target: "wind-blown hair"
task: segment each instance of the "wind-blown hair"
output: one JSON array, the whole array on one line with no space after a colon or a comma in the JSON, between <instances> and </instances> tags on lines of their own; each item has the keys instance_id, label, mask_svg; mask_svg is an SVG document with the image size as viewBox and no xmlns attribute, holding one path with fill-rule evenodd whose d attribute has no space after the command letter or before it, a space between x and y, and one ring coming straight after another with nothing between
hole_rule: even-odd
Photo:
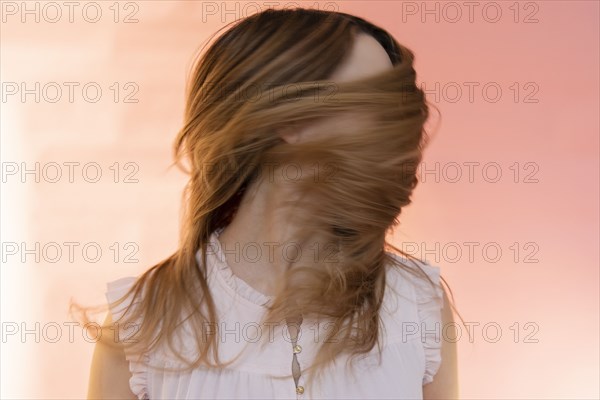
<instances>
[{"instance_id":1,"label":"wind-blown hair","mask_svg":"<svg viewBox=\"0 0 600 400\"><path fill-rule=\"evenodd\" d=\"M387 249L402 254L408 262L415 258L386 242L386 233L399 222L400 210L411 203L411 195L417 184L417 170L427 138L424 127L430 112L423 91L417 87L413 53L398 43L389 33L358 17L342 13L304 9L268 10L233 23L196 61L188 84L184 123L174 144L175 163L190 174L185 191L179 247L176 252L141 275L128 293L135 299L119 323L142 321L129 344L131 351L146 352L165 344L179 354L173 339L183 324L198 327L218 323L216 308L207 283L206 256L211 233L228 225L248 187L272 176L272 171L293 163L304 172L318 168L321 174L305 173L299 178L285 181L299 195L288 198L285 205L296 209L294 242L303 250L317 238L324 247L336 250L319 252L315 258L291 261L263 320L277 322L290 315L330 319L336 323L319 348L311 374L343 352L356 356L380 345L380 312L385 291L386 265L413 271L388 254ZM384 47L394 67L367 79L344 82L329 82L330 75L347 59L358 32L370 34ZM190 369L202 366L222 367L229 364L220 361L217 334L207 336L200 328L192 330L197 346L197 357L176 354ZM277 132L286 128L304 126L333 117L353 119L352 132L333 124L318 139L288 144ZM203 258L199 264L194 257L200 249Z\"/></svg>"}]
</instances>

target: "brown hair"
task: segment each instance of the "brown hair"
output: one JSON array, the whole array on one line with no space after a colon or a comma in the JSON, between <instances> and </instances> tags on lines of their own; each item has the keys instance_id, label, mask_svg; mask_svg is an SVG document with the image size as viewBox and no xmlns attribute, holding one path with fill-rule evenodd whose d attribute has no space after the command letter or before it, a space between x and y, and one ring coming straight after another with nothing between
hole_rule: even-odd
<instances>
[{"instance_id":1,"label":"brown hair","mask_svg":"<svg viewBox=\"0 0 600 400\"><path fill-rule=\"evenodd\" d=\"M191 175L184 194L184 206L179 247L176 252L141 275L127 294L133 294L136 307L130 307L119 323L142 320L130 346L133 351L147 352L164 343L173 348L172 340L183 322L199 327L216 323L217 314L207 281L206 255L210 234L228 225L249 185L265 178L265 166L288 164L334 166L333 179L315 179L312 175L294 182L294 187L302 196L289 201L290 205L300 209L296 242L303 246L316 237L337 248L334 262L322 254L311 262L291 263L264 320L277 321L288 314L331 318L336 323L319 350L311 373L345 351L353 355L369 352L380 340L379 314L384 296L386 264L413 271L386 252L386 248L401 254L408 260L417 259L386 242L386 232L397 224L401 209L409 204L411 195L418 182L416 174L427 139L424 125L430 115L424 93L416 86L412 52L398 43L388 32L358 17L342 13L304 9L269 10L233 23L197 60L188 84L184 123L174 144L175 163ZM331 84L326 81L349 54L356 33L368 33L379 42L389 55L394 68L367 79ZM275 131L290 125L300 126L316 120L342 115L363 115L368 122L351 135L335 130L318 140L292 144L285 142ZM189 361L181 354L176 355L191 368L203 365L222 367L229 364L219 361L217 335L203 336L198 328L193 331L198 348L198 358ZM203 259L198 263L195 258L199 250Z\"/></svg>"}]
</instances>

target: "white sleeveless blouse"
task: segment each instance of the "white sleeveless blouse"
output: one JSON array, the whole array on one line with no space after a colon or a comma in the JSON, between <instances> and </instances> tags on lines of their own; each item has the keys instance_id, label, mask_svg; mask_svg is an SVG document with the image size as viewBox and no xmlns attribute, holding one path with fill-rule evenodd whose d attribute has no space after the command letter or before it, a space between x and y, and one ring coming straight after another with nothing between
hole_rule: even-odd
<instances>
[{"instance_id":1,"label":"white sleeveless blouse","mask_svg":"<svg viewBox=\"0 0 600 400\"><path fill-rule=\"evenodd\" d=\"M422 399L422 386L432 381L441 363L441 311L443 304L443 292L440 282L440 268L424 262L418 263L436 285L434 289L425 278L417 277L399 268L386 266L386 288L381 316L384 327L381 331L382 354L380 363L377 345L370 353L360 356L354 369L346 369L345 357L320 373L318 382L309 387L302 371L310 362L325 338L331 325L303 320L301 324L295 347L285 324L262 326L258 325L272 297L264 295L236 276L226 262L218 237L221 229L211 235L207 253L208 283L220 318L216 329L220 336L219 349L220 361L227 361L239 356L235 363L224 369L200 368L185 372L172 372L145 366L136 356L125 351L132 375L129 382L132 392L141 399ZM109 303L121 297L137 278L129 276L107 283L106 297ZM152 365L170 367L183 365L167 351L156 350L143 355L144 360ZM192 347L193 340L185 335L193 328L187 327L180 342L189 356L196 354ZM129 299L110 310L114 321L122 314ZM297 384L292 374L292 364L294 354L301 371ZM265 347L256 345L261 338L267 342ZM195 258L200 260L200 251Z\"/></svg>"}]
</instances>

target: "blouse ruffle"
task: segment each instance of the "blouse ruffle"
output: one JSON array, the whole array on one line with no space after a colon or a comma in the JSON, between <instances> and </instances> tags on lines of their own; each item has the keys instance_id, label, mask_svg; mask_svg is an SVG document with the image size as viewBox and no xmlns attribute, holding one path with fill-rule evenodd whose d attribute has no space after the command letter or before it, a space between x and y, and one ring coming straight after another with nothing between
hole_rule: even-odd
<instances>
[{"instance_id":1,"label":"blouse ruffle","mask_svg":"<svg viewBox=\"0 0 600 400\"><path fill-rule=\"evenodd\" d=\"M433 287L425 277L406 274L409 278L403 281L409 281L414 288L414 294L412 298L416 300L416 310L415 319L418 315L419 329L421 333L420 342L413 342L417 346L422 346L424 352L425 366L422 381L422 386L431 382L441 366L441 357L443 290L440 277L440 268L420 261L419 265L436 286ZM218 238L221 230L217 230L210 238L211 246L208 250L207 261L212 271L230 294L259 311L271 301L274 297L265 295L257 290L235 275L227 263ZM153 375L151 383L149 377L148 365L150 358L148 354L142 355L142 361L137 354L132 354L125 348L126 357L129 362L129 369L132 375L129 381L131 390L139 400L148 400L152 391L160 390L157 386L159 378ZM113 302L123 296L135 282L137 278L133 277L126 277L107 283L106 297L109 302ZM131 300L127 300L111 309L114 321L120 317ZM398 343L398 350L406 351L402 343ZM127 339L119 333L121 340ZM197 257L199 263L200 253Z\"/></svg>"},{"instance_id":2,"label":"blouse ruffle","mask_svg":"<svg viewBox=\"0 0 600 400\"><path fill-rule=\"evenodd\" d=\"M147 387L148 381L148 375L147 366L149 362L149 355L145 353L141 355L132 353L126 345L124 349L127 361L129 362L129 369L132 375L129 381L130 388L139 400L148 400L149 396ZM137 278L133 277L125 277L107 283L107 289L105 295L109 305L113 302L124 296L127 291L135 282ZM113 321L113 323L122 316L125 311L127 306L131 303L132 294L126 300L110 309ZM128 339L130 335L134 333L133 329L119 331L119 337L120 341Z\"/></svg>"},{"instance_id":3,"label":"blouse ruffle","mask_svg":"<svg viewBox=\"0 0 600 400\"><path fill-rule=\"evenodd\" d=\"M215 261L215 266L220 277L228 287L232 289L232 294L238 295L247 300L251 303L258 306L265 307L273 301L274 296L268 296L260 292L251 286L242 279L235 275L226 260L224 251L218 238L224 228L219 228L210 236L210 243L212 246L207 253L207 256L212 256ZM201 250L199 250L196 256L198 262L200 262Z\"/></svg>"},{"instance_id":4,"label":"blouse ruffle","mask_svg":"<svg viewBox=\"0 0 600 400\"><path fill-rule=\"evenodd\" d=\"M420 323L421 341L424 347L426 364L423 380L423 385L430 383L440 367L441 363L441 351L443 327L442 322L443 295L444 291L441 285L440 272L440 267L431 265L426 262L418 263L426 274L434 283L436 287L432 287L431 283L423 277L417 280L416 287L417 310Z\"/></svg>"},{"instance_id":5,"label":"blouse ruffle","mask_svg":"<svg viewBox=\"0 0 600 400\"><path fill-rule=\"evenodd\" d=\"M415 333L424 353L425 362L422 385L432 382L441 365L441 351L443 335L442 310L444 303L444 290L441 284L441 270L439 266L431 265L428 261L414 260L409 261L397 254L390 252L389 255L399 263L411 270L409 272L404 268L391 268L390 271L396 271L400 274L391 273L389 280L392 286L401 293L407 293L401 282L407 282L414 290L413 298L416 304L416 313L411 320L419 324ZM403 338L406 333L403 328L399 328ZM424 276L423 271L434 285ZM402 316L396 317L401 320Z\"/></svg>"}]
</instances>

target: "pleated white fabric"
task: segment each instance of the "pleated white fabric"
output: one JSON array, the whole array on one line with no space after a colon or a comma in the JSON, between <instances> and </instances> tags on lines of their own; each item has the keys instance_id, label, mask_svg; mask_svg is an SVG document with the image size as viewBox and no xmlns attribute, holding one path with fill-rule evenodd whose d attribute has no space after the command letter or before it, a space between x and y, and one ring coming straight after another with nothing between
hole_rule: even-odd
<instances>
[{"instance_id":1,"label":"pleated white fabric","mask_svg":"<svg viewBox=\"0 0 600 400\"><path fill-rule=\"evenodd\" d=\"M273 299L261 293L235 275L227 263L218 238L221 229L211 235L207 257L209 286L219 313L219 322L216 328L220 335L219 354L223 361L239 356L238 360L225 370L199 368L189 372L170 372L163 368L182 366L181 362L167 351L161 350L146 353L140 358L126 351L131 373L130 386L133 393L141 399L422 399L422 386L432 381L441 364L441 348L443 292L440 282L440 268L425 262L418 263L434 283L434 288L426 279L417 277L404 270L389 265L386 270L387 287L381 316L383 324L381 364L377 346L367 355L362 357L354 369L346 369L344 356L319 376L319 382L306 387L305 376L301 375L298 383L304 390L299 394L291 370L293 353L292 342L285 324L259 326L266 305ZM296 355L302 371L310 363L327 333L328 324L322 322L303 320L297 343L301 349ZM137 277L124 277L107 284L106 297L109 303L123 296ZM194 327L186 326L179 342L187 355L195 354L189 334ZM113 320L119 317L130 299L111 309ZM265 347L257 345L259 339L269 340Z\"/></svg>"}]
</instances>

